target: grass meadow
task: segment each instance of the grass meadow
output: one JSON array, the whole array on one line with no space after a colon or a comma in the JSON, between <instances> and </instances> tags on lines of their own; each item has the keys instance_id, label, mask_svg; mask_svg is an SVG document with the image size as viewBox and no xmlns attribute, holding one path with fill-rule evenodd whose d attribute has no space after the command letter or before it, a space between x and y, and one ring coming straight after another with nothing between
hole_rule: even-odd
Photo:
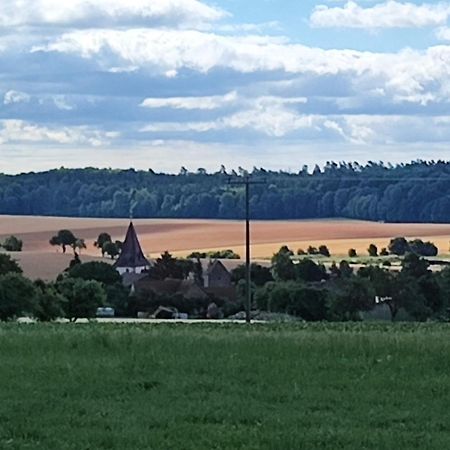
<instances>
[{"instance_id":1,"label":"grass meadow","mask_svg":"<svg viewBox=\"0 0 450 450\"><path fill-rule=\"evenodd\" d=\"M169 324L147 325L85 324L35 325L8 324L0 326L0 449L86 450L91 449L281 449L450 449L450 326L442 324L387 324L197 325Z\"/></svg>"}]
</instances>

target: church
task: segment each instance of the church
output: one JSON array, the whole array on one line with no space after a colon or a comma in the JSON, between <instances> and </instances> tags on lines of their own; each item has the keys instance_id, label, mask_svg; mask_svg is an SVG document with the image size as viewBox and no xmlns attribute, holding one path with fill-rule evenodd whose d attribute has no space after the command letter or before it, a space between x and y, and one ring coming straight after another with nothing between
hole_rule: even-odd
<instances>
[{"instance_id":1,"label":"church","mask_svg":"<svg viewBox=\"0 0 450 450\"><path fill-rule=\"evenodd\" d=\"M212 261L207 259L201 261L203 275L203 279L200 284L192 278L181 280L168 279L164 280L153 280L149 272L154 263L146 258L140 244L136 230L132 221L129 225L120 255L114 265L115 269L121 274L124 285L130 288L132 292L153 290L154 292L174 295L180 294L187 298L194 297L216 297L234 301L236 300L236 289L231 280L231 275L230 270L235 267L226 267L224 263L236 265L242 263L239 261L224 261L216 260Z\"/></svg>"}]
</instances>

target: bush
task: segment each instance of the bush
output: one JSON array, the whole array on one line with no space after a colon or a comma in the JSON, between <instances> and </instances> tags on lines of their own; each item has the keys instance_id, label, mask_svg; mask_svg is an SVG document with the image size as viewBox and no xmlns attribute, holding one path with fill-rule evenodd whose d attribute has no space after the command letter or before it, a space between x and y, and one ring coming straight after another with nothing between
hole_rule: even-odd
<instances>
[{"instance_id":1,"label":"bush","mask_svg":"<svg viewBox=\"0 0 450 450\"><path fill-rule=\"evenodd\" d=\"M326 257L330 257L330 252L327 246L325 245L321 245L320 247L319 245L318 253Z\"/></svg>"},{"instance_id":2,"label":"bush","mask_svg":"<svg viewBox=\"0 0 450 450\"><path fill-rule=\"evenodd\" d=\"M378 255L378 249L376 245L372 243L373 244L370 244L368 249L368 253L370 257L377 257Z\"/></svg>"},{"instance_id":3,"label":"bush","mask_svg":"<svg viewBox=\"0 0 450 450\"><path fill-rule=\"evenodd\" d=\"M257 293L256 298L259 305L266 303L267 309L271 312L284 313L300 317L309 321L315 321L326 320L328 311L327 304L328 293L326 290L309 287L297 282L287 282L283 283L270 283L264 288Z\"/></svg>"},{"instance_id":4,"label":"bush","mask_svg":"<svg viewBox=\"0 0 450 450\"><path fill-rule=\"evenodd\" d=\"M74 265L68 272L70 278L80 278L84 280L93 280L97 281L106 285L112 285L116 283L120 283L122 279L120 275L117 271L112 265L105 262L97 261L93 261L85 263Z\"/></svg>"},{"instance_id":5,"label":"bush","mask_svg":"<svg viewBox=\"0 0 450 450\"><path fill-rule=\"evenodd\" d=\"M59 293L53 285L47 285L42 281L35 282L36 292L36 299L34 313L35 318L42 322L49 322L59 318L64 317L64 307L67 301L67 299Z\"/></svg>"},{"instance_id":6,"label":"bush","mask_svg":"<svg viewBox=\"0 0 450 450\"><path fill-rule=\"evenodd\" d=\"M18 239L17 237L12 235L6 238L2 245L4 249L10 252L21 252L22 250L23 244L22 240Z\"/></svg>"},{"instance_id":7,"label":"bush","mask_svg":"<svg viewBox=\"0 0 450 450\"><path fill-rule=\"evenodd\" d=\"M325 267L316 263L310 259L302 259L299 263L295 265L296 278L303 281L308 282L318 282L328 278L328 276Z\"/></svg>"},{"instance_id":8,"label":"bush","mask_svg":"<svg viewBox=\"0 0 450 450\"><path fill-rule=\"evenodd\" d=\"M22 269L21 268L16 261L12 259L9 255L2 253L0 253L0 275L3 275L9 273L18 273L18 274L22 273Z\"/></svg>"},{"instance_id":9,"label":"bush","mask_svg":"<svg viewBox=\"0 0 450 450\"><path fill-rule=\"evenodd\" d=\"M67 300L64 306L65 315L69 320L74 321L80 318L91 318L95 317L97 308L103 306L106 301L106 293L102 286L99 282L92 280L86 281L82 279L71 278L67 278L56 284L58 292L64 296Z\"/></svg>"},{"instance_id":10,"label":"bush","mask_svg":"<svg viewBox=\"0 0 450 450\"><path fill-rule=\"evenodd\" d=\"M391 240L388 247L390 253L400 256L406 255L405 254L408 250L409 252L409 247L408 243L404 237L398 237Z\"/></svg>"},{"instance_id":11,"label":"bush","mask_svg":"<svg viewBox=\"0 0 450 450\"><path fill-rule=\"evenodd\" d=\"M186 257L189 259L203 259L207 258L216 259L241 259L240 255L236 253L232 250L230 249L226 249L228 250L211 251L207 252L193 252Z\"/></svg>"},{"instance_id":12,"label":"bush","mask_svg":"<svg viewBox=\"0 0 450 450\"><path fill-rule=\"evenodd\" d=\"M17 273L9 273L0 276L0 320L4 321L25 315L31 314L35 308L35 303L36 291L32 282L21 275Z\"/></svg>"},{"instance_id":13,"label":"bush","mask_svg":"<svg viewBox=\"0 0 450 450\"><path fill-rule=\"evenodd\" d=\"M357 253L356 249L352 248L348 250L348 256L354 258L352 257L357 257Z\"/></svg>"}]
</instances>

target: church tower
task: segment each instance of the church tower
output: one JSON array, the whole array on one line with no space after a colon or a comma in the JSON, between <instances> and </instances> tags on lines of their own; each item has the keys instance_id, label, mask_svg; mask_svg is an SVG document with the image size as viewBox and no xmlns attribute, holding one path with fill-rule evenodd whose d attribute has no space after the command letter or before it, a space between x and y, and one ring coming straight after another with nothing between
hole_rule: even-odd
<instances>
[{"instance_id":1,"label":"church tower","mask_svg":"<svg viewBox=\"0 0 450 450\"><path fill-rule=\"evenodd\" d=\"M131 221L123 244L121 253L114 265L114 267L121 275L125 273L135 273L139 274L149 269L150 267L150 262L145 257L141 247L132 221Z\"/></svg>"}]
</instances>

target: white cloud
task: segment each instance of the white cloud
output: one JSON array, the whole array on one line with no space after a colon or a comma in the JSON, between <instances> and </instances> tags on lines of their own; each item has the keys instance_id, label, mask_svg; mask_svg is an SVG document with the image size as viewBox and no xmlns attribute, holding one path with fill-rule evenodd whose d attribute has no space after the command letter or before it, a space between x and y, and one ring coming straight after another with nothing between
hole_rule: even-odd
<instances>
[{"instance_id":1,"label":"white cloud","mask_svg":"<svg viewBox=\"0 0 450 450\"><path fill-rule=\"evenodd\" d=\"M95 147L109 143L113 139L119 137L119 134L115 132L106 132L93 129L85 126L75 127L66 127L56 126L50 127L34 124L20 120L0 120L0 146L9 143L52 143L68 145L81 144Z\"/></svg>"},{"instance_id":2,"label":"white cloud","mask_svg":"<svg viewBox=\"0 0 450 450\"><path fill-rule=\"evenodd\" d=\"M145 99L139 106L148 108L166 108L192 110L198 109L201 110L211 110L233 105L265 107L273 107L287 105L303 104L307 103L307 98L303 97L281 97L271 96L249 97L238 96L237 91L232 91L224 95L209 96L187 97L150 98Z\"/></svg>"},{"instance_id":3,"label":"white cloud","mask_svg":"<svg viewBox=\"0 0 450 450\"><path fill-rule=\"evenodd\" d=\"M450 28L448 27L441 27L437 29L435 34L438 39L444 41L450 41Z\"/></svg>"},{"instance_id":4,"label":"white cloud","mask_svg":"<svg viewBox=\"0 0 450 450\"><path fill-rule=\"evenodd\" d=\"M237 98L237 93L233 91L225 95L221 96L185 97L154 98L148 98L143 101L140 106L148 108L168 108L192 110L196 109L205 110L210 110L220 108L228 104L235 102Z\"/></svg>"},{"instance_id":5,"label":"white cloud","mask_svg":"<svg viewBox=\"0 0 450 450\"><path fill-rule=\"evenodd\" d=\"M151 24L196 26L206 22L218 20L226 16L225 12L218 8L210 6L198 0L70 0L66 1L56 0L2 0L2 5L0 11L0 27L14 27L27 25L31 26L66 25L78 25L94 27L101 26L140 23Z\"/></svg>"},{"instance_id":6,"label":"white cloud","mask_svg":"<svg viewBox=\"0 0 450 450\"><path fill-rule=\"evenodd\" d=\"M386 98L398 102L426 104L433 101L449 101L450 46L435 46L423 51L406 49L395 53L379 53L348 50L327 50L309 47L266 36L223 36L191 30L166 30L135 29L126 31L112 30L84 30L67 33L44 46L36 47L34 51L56 52L79 55L84 58L95 60L101 67L106 64L111 68L111 58L116 58L117 65L134 66L145 68L155 74L177 73L184 69L207 73L213 69L224 68L243 73L280 71L293 74L302 74L311 78L323 76L343 76L350 77L355 88L362 92L383 92Z\"/></svg>"},{"instance_id":7,"label":"white cloud","mask_svg":"<svg viewBox=\"0 0 450 450\"><path fill-rule=\"evenodd\" d=\"M363 7L353 1L349 1L342 7L331 7L324 5L316 6L310 18L310 22L313 27L327 27L360 28L372 29L381 28L409 28L433 26L440 26L445 24L450 15L450 4L441 2L437 3L426 3L419 5L408 2L400 2L392 0L367 7Z\"/></svg>"},{"instance_id":8,"label":"white cloud","mask_svg":"<svg viewBox=\"0 0 450 450\"><path fill-rule=\"evenodd\" d=\"M66 111L70 111L74 109L74 105L70 104L66 97L63 95L54 95L52 99L54 104L59 110Z\"/></svg>"},{"instance_id":9,"label":"white cloud","mask_svg":"<svg viewBox=\"0 0 450 450\"><path fill-rule=\"evenodd\" d=\"M20 103L25 103L29 102L31 98L29 94L19 91L11 90L7 92L6 92L4 96L4 100L3 101L4 105L8 105Z\"/></svg>"}]
</instances>

